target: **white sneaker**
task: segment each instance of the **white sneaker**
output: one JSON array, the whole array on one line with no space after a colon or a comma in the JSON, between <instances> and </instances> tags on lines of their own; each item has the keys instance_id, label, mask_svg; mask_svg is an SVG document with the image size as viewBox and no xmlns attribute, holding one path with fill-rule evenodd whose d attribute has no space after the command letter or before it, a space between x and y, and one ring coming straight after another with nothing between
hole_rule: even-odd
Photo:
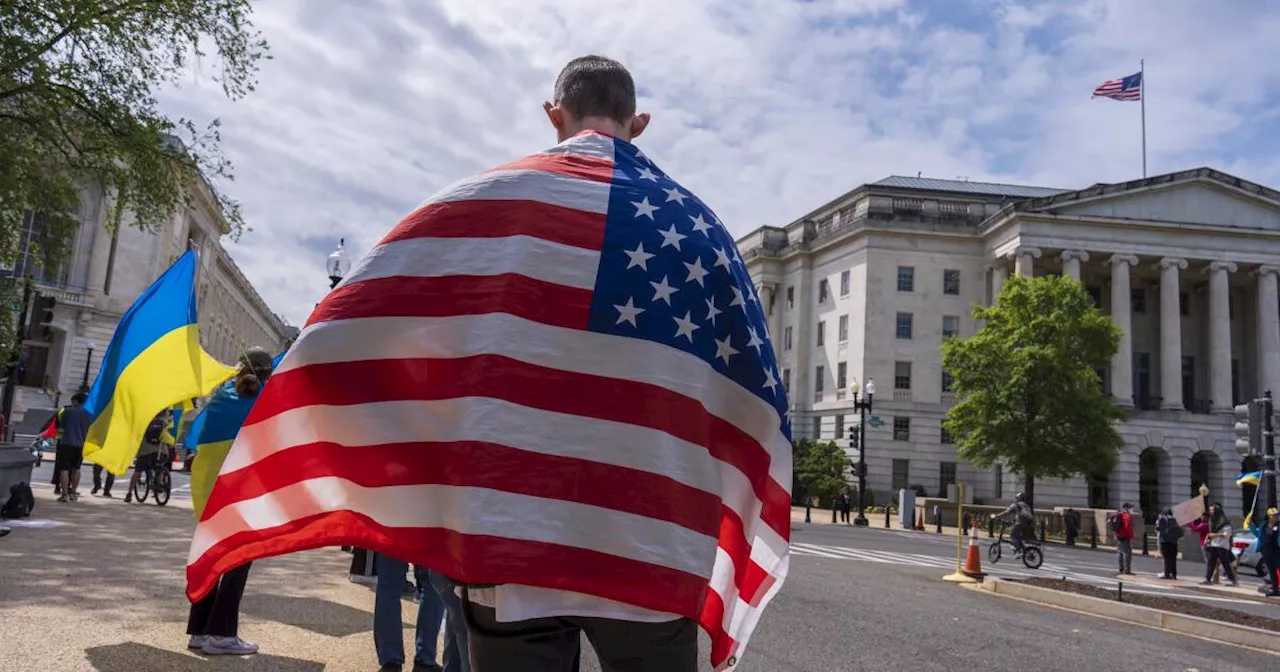
<instances>
[{"instance_id":1,"label":"white sneaker","mask_svg":"<svg viewBox=\"0 0 1280 672\"><path fill-rule=\"evenodd\" d=\"M203 652L208 655L246 655L258 653L258 645L246 642L235 636L228 637L208 636L202 648Z\"/></svg>"},{"instance_id":2,"label":"white sneaker","mask_svg":"<svg viewBox=\"0 0 1280 672\"><path fill-rule=\"evenodd\" d=\"M204 635L192 635L188 644L188 649L194 649L192 650L202 649L206 643L208 638Z\"/></svg>"}]
</instances>

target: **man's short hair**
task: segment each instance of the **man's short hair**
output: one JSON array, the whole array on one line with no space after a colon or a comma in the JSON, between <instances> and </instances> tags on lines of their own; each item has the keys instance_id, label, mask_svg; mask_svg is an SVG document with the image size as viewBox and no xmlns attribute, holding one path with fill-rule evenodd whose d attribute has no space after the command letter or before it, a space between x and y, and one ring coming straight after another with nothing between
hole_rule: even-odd
<instances>
[{"instance_id":1,"label":"man's short hair","mask_svg":"<svg viewBox=\"0 0 1280 672\"><path fill-rule=\"evenodd\" d=\"M84 393L75 393L71 398L71 402L74 404L82 404L86 401L87 397Z\"/></svg>"},{"instance_id":2,"label":"man's short hair","mask_svg":"<svg viewBox=\"0 0 1280 672\"><path fill-rule=\"evenodd\" d=\"M589 55L573 59L565 66L556 80L553 102L577 118L594 117L604 117L622 124L627 124L636 113L636 97L634 80L628 70L620 62L601 56Z\"/></svg>"}]
</instances>

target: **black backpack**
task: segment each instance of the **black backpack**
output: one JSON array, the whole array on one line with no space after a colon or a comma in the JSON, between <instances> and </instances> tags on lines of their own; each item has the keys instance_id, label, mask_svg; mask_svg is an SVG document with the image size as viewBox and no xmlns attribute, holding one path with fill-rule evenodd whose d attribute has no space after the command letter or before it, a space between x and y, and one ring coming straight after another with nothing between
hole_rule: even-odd
<instances>
[{"instance_id":1,"label":"black backpack","mask_svg":"<svg viewBox=\"0 0 1280 672\"><path fill-rule=\"evenodd\" d=\"M144 442L150 444L157 444L161 443L163 431L166 425L165 421L158 419L154 419L149 425L145 431L144 436Z\"/></svg>"},{"instance_id":2,"label":"black backpack","mask_svg":"<svg viewBox=\"0 0 1280 672\"><path fill-rule=\"evenodd\" d=\"M30 516L34 508L35 501L32 489L25 481L10 486L10 497L3 507L0 507L0 518L7 519L24 518Z\"/></svg>"}]
</instances>

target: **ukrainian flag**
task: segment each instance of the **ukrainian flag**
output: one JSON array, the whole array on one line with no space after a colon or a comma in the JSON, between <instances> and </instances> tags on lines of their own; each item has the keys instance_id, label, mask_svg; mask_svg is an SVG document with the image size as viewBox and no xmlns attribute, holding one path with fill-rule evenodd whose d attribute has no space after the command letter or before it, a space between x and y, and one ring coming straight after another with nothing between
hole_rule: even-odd
<instances>
[{"instance_id":1,"label":"ukrainian flag","mask_svg":"<svg viewBox=\"0 0 1280 672\"><path fill-rule=\"evenodd\" d=\"M194 250L188 250L143 293L124 315L113 336L85 406L93 418L84 447L84 457L117 475L123 475L136 455L146 428L158 413L185 400L205 395L236 372L208 355L199 344L195 286L198 258Z\"/></svg>"},{"instance_id":2,"label":"ukrainian flag","mask_svg":"<svg viewBox=\"0 0 1280 672\"><path fill-rule=\"evenodd\" d=\"M1259 486L1261 482L1262 472L1260 471L1240 474L1236 480L1236 485L1242 487L1245 485Z\"/></svg>"},{"instance_id":3,"label":"ukrainian flag","mask_svg":"<svg viewBox=\"0 0 1280 672\"><path fill-rule=\"evenodd\" d=\"M192 500L197 521L201 515L223 464L239 431L253 407L256 397L243 398L236 392L234 381L227 381L217 391L203 410L189 433L196 434L196 457L192 466L190 483Z\"/></svg>"},{"instance_id":4,"label":"ukrainian flag","mask_svg":"<svg viewBox=\"0 0 1280 672\"><path fill-rule=\"evenodd\" d=\"M185 413L194 409L193 401L189 399L180 404L173 407L171 417L164 429L162 441L172 447L177 445L178 439L181 435L183 418Z\"/></svg>"}]
</instances>

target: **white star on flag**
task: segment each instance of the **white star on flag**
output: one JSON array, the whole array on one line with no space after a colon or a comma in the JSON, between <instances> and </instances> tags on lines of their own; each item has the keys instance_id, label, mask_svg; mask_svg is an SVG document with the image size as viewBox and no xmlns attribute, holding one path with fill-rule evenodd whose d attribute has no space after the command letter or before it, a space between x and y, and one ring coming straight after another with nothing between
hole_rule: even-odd
<instances>
[{"instance_id":1,"label":"white star on flag","mask_svg":"<svg viewBox=\"0 0 1280 672\"><path fill-rule=\"evenodd\" d=\"M704 220L700 213L697 217L690 217L693 223L693 232L701 233L706 236L706 231L712 230L712 226Z\"/></svg>"},{"instance_id":2,"label":"white star on flag","mask_svg":"<svg viewBox=\"0 0 1280 672\"><path fill-rule=\"evenodd\" d=\"M686 316L682 318L677 317L673 318L678 326L675 337L685 336L689 342L693 343L693 331L699 328L691 319L691 313L687 312Z\"/></svg>"},{"instance_id":3,"label":"white star on flag","mask_svg":"<svg viewBox=\"0 0 1280 672\"><path fill-rule=\"evenodd\" d=\"M715 307L713 299L707 299L708 313L708 319L712 326L715 326L715 317L723 312Z\"/></svg>"},{"instance_id":4,"label":"white star on flag","mask_svg":"<svg viewBox=\"0 0 1280 672\"><path fill-rule=\"evenodd\" d=\"M722 249L713 247L717 260L713 267L719 267L723 266L727 271L731 271L729 258L726 252Z\"/></svg>"},{"instance_id":5,"label":"white star on flag","mask_svg":"<svg viewBox=\"0 0 1280 672\"><path fill-rule=\"evenodd\" d=\"M654 172L650 168L646 167L642 167L638 172L638 179L647 179L652 181L656 183L658 179Z\"/></svg>"},{"instance_id":6,"label":"white star on flag","mask_svg":"<svg viewBox=\"0 0 1280 672\"><path fill-rule=\"evenodd\" d=\"M771 368L765 368L766 380L763 386L767 388L772 392L778 384L778 382L775 377Z\"/></svg>"},{"instance_id":7,"label":"white star on flag","mask_svg":"<svg viewBox=\"0 0 1280 672\"><path fill-rule=\"evenodd\" d=\"M758 357L761 354L760 349L764 343L760 338L754 327L747 327L748 331L750 335L750 339L746 346L755 348Z\"/></svg>"},{"instance_id":8,"label":"white star on flag","mask_svg":"<svg viewBox=\"0 0 1280 672\"><path fill-rule=\"evenodd\" d=\"M627 269L638 266L647 272L647 261L656 255L645 252L642 243L639 243L636 250L624 250L630 259Z\"/></svg>"},{"instance_id":9,"label":"white star on flag","mask_svg":"<svg viewBox=\"0 0 1280 672\"><path fill-rule=\"evenodd\" d=\"M660 282L649 282L655 291L654 301L662 300L670 306L671 302L670 297L679 290L669 285L667 281L667 276L664 276Z\"/></svg>"},{"instance_id":10,"label":"white star on flag","mask_svg":"<svg viewBox=\"0 0 1280 672\"><path fill-rule=\"evenodd\" d=\"M625 305L614 305L620 314L615 324L620 324L624 322L628 322L634 326L638 326L636 317L646 309L634 307L633 299L629 298Z\"/></svg>"},{"instance_id":11,"label":"white star on flag","mask_svg":"<svg viewBox=\"0 0 1280 672\"><path fill-rule=\"evenodd\" d=\"M717 352L716 357L722 359L727 367L730 357L739 353L739 352L730 345L730 336L726 336L723 341L716 339Z\"/></svg>"},{"instance_id":12,"label":"white star on flag","mask_svg":"<svg viewBox=\"0 0 1280 672\"><path fill-rule=\"evenodd\" d=\"M686 282L692 282L696 281L699 285L705 287L704 277L710 272L702 266L700 257L696 257L692 263L686 262L682 262L688 270L688 276Z\"/></svg>"},{"instance_id":13,"label":"white star on flag","mask_svg":"<svg viewBox=\"0 0 1280 672\"><path fill-rule=\"evenodd\" d=\"M745 307L743 294L737 286L730 288L735 298L730 302L730 307L737 306L743 308L745 313Z\"/></svg>"},{"instance_id":14,"label":"white star on flag","mask_svg":"<svg viewBox=\"0 0 1280 672\"><path fill-rule=\"evenodd\" d=\"M636 207L637 211L635 215L637 219L643 216L648 216L651 220L655 220L653 214L660 206L656 206L649 203L647 197L644 197L641 202L632 202L631 204Z\"/></svg>"},{"instance_id":15,"label":"white star on flag","mask_svg":"<svg viewBox=\"0 0 1280 672\"><path fill-rule=\"evenodd\" d=\"M667 194L666 202L670 202L674 201L683 206L683 200L688 196L678 189L680 188L672 187L674 188L662 190Z\"/></svg>"},{"instance_id":16,"label":"white star on flag","mask_svg":"<svg viewBox=\"0 0 1280 672\"><path fill-rule=\"evenodd\" d=\"M680 241L687 237L683 234L678 233L675 224L672 224L669 230L663 231L658 229L658 233L663 237L663 241L659 249L669 246L673 246L678 251L680 251Z\"/></svg>"}]
</instances>

